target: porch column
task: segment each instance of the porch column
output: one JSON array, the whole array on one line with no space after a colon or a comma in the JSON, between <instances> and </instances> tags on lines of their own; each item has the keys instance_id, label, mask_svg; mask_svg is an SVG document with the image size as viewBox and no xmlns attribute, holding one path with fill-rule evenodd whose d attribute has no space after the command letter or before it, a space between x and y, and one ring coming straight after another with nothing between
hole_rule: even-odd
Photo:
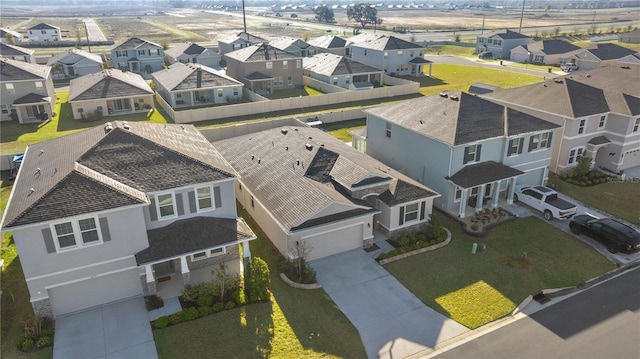
<instances>
[{"instance_id":1,"label":"porch column","mask_svg":"<svg viewBox=\"0 0 640 359\"><path fill-rule=\"evenodd\" d=\"M516 181L516 177L513 177L509 179L510 184L508 185L507 200L507 204L509 205L513 204L513 200L514 196Z\"/></svg>"},{"instance_id":2,"label":"porch column","mask_svg":"<svg viewBox=\"0 0 640 359\"><path fill-rule=\"evenodd\" d=\"M135 100L132 98L129 99L130 104L131 112L135 112Z\"/></svg>"},{"instance_id":3,"label":"porch column","mask_svg":"<svg viewBox=\"0 0 640 359\"><path fill-rule=\"evenodd\" d=\"M478 192L477 196L476 207L476 212L478 212L482 210L483 208L483 201L485 193L485 186L487 185L481 185Z\"/></svg>"},{"instance_id":4,"label":"porch column","mask_svg":"<svg viewBox=\"0 0 640 359\"><path fill-rule=\"evenodd\" d=\"M195 105L195 100L194 102L195 95L193 91L191 91L189 92L190 98L190 105L193 106Z\"/></svg>"},{"instance_id":5,"label":"porch column","mask_svg":"<svg viewBox=\"0 0 640 359\"><path fill-rule=\"evenodd\" d=\"M493 194L491 208L497 208L498 206L499 197L500 189L500 185L501 181L495 181L497 182L493 182L491 188L492 186Z\"/></svg>"},{"instance_id":6,"label":"porch column","mask_svg":"<svg viewBox=\"0 0 640 359\"><path fill-rule=\"evenodd\" d=\"M186 257L187 256L182 256L181 258L180 256L181 270L183 281L184 286L189 286L191 282L190 277L190 273L187 262Z\"/></svg>"},{"instance_id":7,"label":"porch column","mask_svg":"<svg viewBox=\"0 0 640 359\"><path fill-rule=\"evenodd\" d=\"M153 295L157 294L157 290L155 278L153 272L152 265L146 265L145 268L146 280L147 288L149 295Z\"/></svg>"},{"instance_id":8,"label":"porch column","mask_svg":"<svg viewBox=\"0 0 640 359\"><path fill-rule=\"evenodd\" d=\"M243 242L242 244L243 254L241 270L243 274L244 273L244 269L248 267L250 263L251 257L251 253L250 249L249 242Z\"/></svg>"},{"instance_id":9,"label":"porch column","mask_svg":"<svg viewBox=\"0 0 640 359\"><path fill-rule=\"evenodd\" d=\"M461 197L460 201L459 210L459 215L458 213L459 218L465 218L466 214L466 209L468 198L468 189L462 189ZM454 191L454 195L455 197L455 193Z\"/></svg>"}]
</instances>

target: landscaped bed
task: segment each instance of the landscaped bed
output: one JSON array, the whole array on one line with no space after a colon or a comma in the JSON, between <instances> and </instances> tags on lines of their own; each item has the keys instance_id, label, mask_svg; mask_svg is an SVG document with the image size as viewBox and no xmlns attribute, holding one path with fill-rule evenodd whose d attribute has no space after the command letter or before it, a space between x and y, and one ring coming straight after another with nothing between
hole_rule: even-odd
<instances>
[{"instance_id":1,"label":"landscaped bed","mask_svg":"<svg viewBox=\"0 0 640 359\"><path fill-rule=\"evenodd\" d=\"M436 212L443 226L451 230L453 239L448 246L385 265L386 269L428 306L472 329L481 326L511 313L527 296L543 289L573 286L614 269L615 265L600 255L586 244L534 217L520 219L492 228L490 237L480 239L464 234L458 223ZM486 245L487 251L471 254L473 244L480 241Z\"/></svg>"}]
</instances>

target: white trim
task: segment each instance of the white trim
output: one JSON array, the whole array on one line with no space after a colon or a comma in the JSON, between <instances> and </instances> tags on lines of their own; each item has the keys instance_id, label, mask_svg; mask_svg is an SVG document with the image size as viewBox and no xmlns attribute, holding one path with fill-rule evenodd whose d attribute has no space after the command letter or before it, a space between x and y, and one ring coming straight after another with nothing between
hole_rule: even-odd
<instances>
[{"instance_id":1,"label":"white trim","mask_svg":"<svg viewBox=\"0 0 640 359\"><path fill-rule=\"evenodd\" d=\"M212 249L208 249L203 251L199 251L191 254L190 258L192 262L206 259L218 256L221 256L227 253L226 249L226 245L225 247L217 247ZM205 255L201 257L194 257L194 255L204 253ZM212 252L215 250L220 250L218 249L222 250L219 252Z\"/></svg>"},{"instance_id":2,"label":"white trim","mask_svg":"<svg viewBox=\"0 0 640 359\"><path fill-rule=\"evenodd\" d=\"M93 267L97 267L102 265L111 263L131 258L135 258L134 254L130 256L122 257L109 260L91 264L89 265L81 266L56 272L46 274L28 278L25 278L25 281L30 281L43 279L45 278L68 273Z\"/></svg>"},{"instance_id":3,"label":"white trim","mask_svg":"<svg viewBox=\"0 0 640 359\"><path fill-rule=\"evenodd\" d=\"M215 200L214 187L212 184L196 186L194 186L194 194L195 198L196 212L199 213L211 211L215 210ZM210 192L210 196L211 206L207 208L200 208L199 196L198 195L198 190L203 188L209 188Z\"/></svg>"},{"instance_id":4,"label":"white trim","mask_svg":"<svg viewBox=\"0 0 640 359\"><path fill-rule=\"evenodd\" d=\"M159 221L171 219L178 217L177 211L176 198L176 193L174 189L170 191L159 192L154 195L155 199L155 203L158 222ZM159 196L163 196L167 195L171 195L173 214L164 216L161 215L160 207L161 209L160 203Z\"/></svg>"},{"instance_id":5,"label":"white trim","mask_svg":"<svg viewBox=\"0 0 640 359\"><path fill-rule=\"evenodd\" d=\"M357 222L357 223L346 225L341 227L333 228L332 229L320 232L316 232L312 234L306 235L300 237L301 240L305 240L308 238L314 237L341 230L357 226L361 226L363 230L363 236L364 234L364 230L365 222Z\"/></svg>"},{"instance_id":6,"label":"white trim","mask_svg":"<svg viewBox=\"0 0 640 359\"><path fill-rule=\"evenodd\" d=\"M60 283L50 286L45 286L44 289L48 291L48 290L67 285L85 281L87 280L94 279L114 274L138 268L138 266L132 266L130 267L122 268L115 270L94 275L84 277L65 282ZM41 298L44 299L46 298Z\"/></svg>"},{"instance_id":7,"label":"white trim","mask_svg":"<svg viewBox=\"0 0 640 359\"><path fill-rule=\"evenodd\" d=\"M104 244L103 240L98 216L76 216L76 219L72 219L59 221L50 222L49 227L51 231L53 241L56 249L56 253L61 253L80 249L97 245ZM75 241L75 245L62 248L60 247L59 238L55 226L66 223L70 223L72 227L72 234ZM98 236L98 241L88 242L90 243L84 243L82 236L82 232L80 228L79 221L86 219L93 219L96 227L95 229Z\"/></svg>"}]
</instances>

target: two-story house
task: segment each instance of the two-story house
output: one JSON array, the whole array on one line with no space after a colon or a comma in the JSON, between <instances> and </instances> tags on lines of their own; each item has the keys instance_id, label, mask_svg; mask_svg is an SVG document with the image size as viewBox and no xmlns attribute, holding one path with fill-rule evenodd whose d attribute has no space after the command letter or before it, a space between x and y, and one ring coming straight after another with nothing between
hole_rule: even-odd
<instances>
[{"instance_id":1,"label":"two-story house","mask_svg":"<svg viewBox=\"0 0 640 359\"><path fill-rule=\"evenodd\" d=\"M285 36L283 36L269 41L270 45L275 48L301 57L307 57L315 55L318 51L315 47L302 39Z\"/></svg>"},{"instance_id":2,"label":"two-story house","mask_svg":"<svg viewBox=\"0 0 640 359\"><path fill-rule=\"evenodd\" d=\"M340 37L333 35L325 35L309 40L308 43L316 48L320 52L331 53L342 56L350 57L350 49L349 47L350 41Z\"/></svg>"},{"instance_id":3,"label":"two-story house","mask_svg":"<svg viewBox=\"0 0 640 359\"><path fill-rule=\"evenodd\" d=\"M179 295L184 286L198 283L209 278L212 267L225 262L232 271L241 272L240 245L245 258L250 255L247 242L255 238L249 227L237 217L234 187L237 174L196 128L190 125L160 124L115 121L69 135L28 146L0 226L1 232L12 232L35 313L55 317L80 310L136 296L156 294L166 298Z\"/></svg>"},{"instance_id":4,"label":"two-story house","mask_svg":"<svg viewBox=\"0 0 640 359\"><path fill-rule=\"evenodd\" d=\"M540 64L549 65L554 65L566 62L565 59L581 48L568 42L561 40L552 39L550 40L543 40L524 45L517 46L510 51L510 60L515 62Z\"/></svg>"},{"instance_id":5,"label":"two-story house","mask_svg":"<svg viewBox=\"0 0 640 359\"><path fill-rule=\"evenodd\" d=\"M0 121L16 120L20 123L39 122L53 117L56 96L50 67L22 61L18 61L0 57Z\"/></svg>"},{"instance_id":6,"label":"two-story house","mask_svg":"<svg viewBox=\"0 0 640 359\"><path fill-rule=\"evenodd\" d=\"M244 83L245 87L257 93L272 93L276 90L283 89L289 89L303 86L302 76L303 78L302 57L277 49L266 43L258 45L252 45L239 50L227 53L223 57L227 64L226 73L233 78Z\"/></svg>"},{"instance_id":7,"label":"two-story house","mask_svg":"<svg viewBox=\"0 0 640 359\"><path fill-rule=\"evenodd\" d=\"M210 67L219 67L220 65L221 55L216 52L215 51L190 42L185 42L169 49L164 52L165 59L168 64L173 64L177 62L184 63L190 63L199 64Z\"/></svg>"},{"instance_id":8,"label":"two-story house","mask_svg":"<svg viewBox=\"0 0 640 359\"><path fill-rule=\"evenodd\" d=\"M69 78L86 75L92 73L100 72L104 67L104 63L102 58L100 55L91 53L75 48L71 48L63 52L48 59L47 61L47 65L52 67L52 74L55 79L63 78Z\"/></svg>"},{"instance_id":9,"label":"two-story house","mask_svg":"<svg viewBox=\"0 0 640 359\"><path fill-rule=\"evenodd\" d=\"M372 88L383 84L383 71L357 62L346 57L329 53L320 53L303 59L303 74L314 79L336 86L352 90Z\"/></svg>"},{"instance_id":10,"label":"two-story house","mask_svg":"<svg viewBox=\"0 0 640 359\"><path fill-rule=\"evenodd\" d=\"M512 31L507 29L505 32L494 32L477 36L476 41L476 51L478 55L485 52L491 52L493 58L510 59L510 51L518 46L531 44L532 38L517 32Z\"/></svg>"},{"instance_id":11,"label":"two-story house","mask_svg":"<svg viewBox=\"0 0 640 359\"><path fill-rule=\"evenodd\" d=\"M269 41L265 39L246 32L241 32L236 35L225 37L218 40L219 50L221 55L241 49L249 46L262 44Z\"/></svg>"},{"instance_id":12,"label":"two-story house","mask_svg":"<svg viewBox=\"0 0 640 359\"><path fill-rule=\"evenodd\" d=\"M2 57L14 60L27 62L32 63L36 63L34 54L34 50L10 44L0 43L0 57Z\"/></svg>"},{"instance_id":13,"label":"two-story house","mask_svg":"<svg viewBox=\"0 0 640 359\"><path fill-rule=\"evenodd\" d=\"M640 78L640 65L622 65L611 63L598 69L573 73L562 77L523 87L499 90L483 96L493 101L557 124L563 127L556 139L551 167L552 172L561 172L574 167L581 156L592 157L594 168L604 168L614 172L619 172L629 168L640 166Z\"/></svg>"},{"instance_id":14,"label":"two-story house","mask_svg":"<svg viewBox=\"0 0 640 359\"><path fill-rule=\"evenodd\" d=\"M420 45L400 39L394 36L380 35L369 40L355 42L350 44L351 58L360 63L382 70L387 74L394 76L403 76L407 75L416 76L422 76L424 72L424 65L432 63L424 58L424 47Z\"/></svg>"},{"instance_id":15,"label":"two-story house","mask_svg":"<svg viewBox=\"0 0 640 359\"><path fill-rule=\"evenodd\" d=\"M35 43L39 43L44 44L52 42L57 42L62 41L62 35L59 27L45 23L40 23L28 29L27 35L30 42Z\"/></svg>"},{"instance_id":16,"label":"two-story house","mask_svg":"<svg viewBox=\"0 0 640 359\"><path fill-rule=\"evenodd\" d=\"M175 63L165 70L160 71L153 73L153 81L155 89L162 98L174 108L199 106L228 103L242 100L244 84L226 75L223 70L216 70L200 64L189 64Z\"/></svg>"},{"instance_id":17,"label":"two-story house","mask_svg":"<svg viewBox=\"0 0 640 359\"><path fill-rule=\"evenodd\" d=\"M367 116L366 139L366 153L440 193L442 197L436 200L436 205L462 218L486 207L497 207L501 198L512 204L515 184L541 185L547 179L552 153L552 144L554 133L560 126L469 94L454 91L365 110Z\"/></svg>"},{"instance_id":18,"label":"two-story house","mask_svg":"<svg viewBox=\"0 0 640 359\"><path fill-rule=\"evenodd\" d=\"M18 32L10 29L4 28L0 28L0 43L17 44L22 42L22 35Z\"/></svg>"},{"instance_id":19,"label":"two-story house","mask_svg":"<svg viewBox=\"0 0 640 359\"><path fill-rule=\"evenodd\" d=\"M146 78L150 78L150 73L164 69L164 51L162 46L139 38L133 37L111 48L111 60L114 68L141 74Z\"/></svg>"},{"instance_id":20,"label":"two-story house","mask_svg":"<svg viewBox=\"0 0 640 359\"><path fill-rule=\"evenodd\" d=\"M438 195L427 187L344 144L323 131L302 125L273 128L212 142L214 145L239 173L241 178L235 189L238 201L259 225L283 256L290 258L297 258L296 247L303 244L309 251L306 260L313 260L349 250L372 246L376 230L388 235L428 224L433 201Z\"/></svg>"}]
</instances>

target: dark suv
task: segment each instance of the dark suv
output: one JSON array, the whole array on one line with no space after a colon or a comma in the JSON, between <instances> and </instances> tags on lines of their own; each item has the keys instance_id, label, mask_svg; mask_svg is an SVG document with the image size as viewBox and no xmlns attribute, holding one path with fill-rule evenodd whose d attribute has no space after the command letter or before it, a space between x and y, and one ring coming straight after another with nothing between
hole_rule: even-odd
<instances>
[{"instance_id":1,"label":"dark suv","mask_svg":"<svg viewBox=\"0 0 640 359\"><path fill-rule=\"evenodd\" d=\"M584 233L598 240L606 245L609 252L614 253L618 252L631 253L640 251L640 232L618 221L608 218L599 219L588 215L578 215L573 217L570 226L571 231L576 234Z\"/></svg>"}]
</instances>

